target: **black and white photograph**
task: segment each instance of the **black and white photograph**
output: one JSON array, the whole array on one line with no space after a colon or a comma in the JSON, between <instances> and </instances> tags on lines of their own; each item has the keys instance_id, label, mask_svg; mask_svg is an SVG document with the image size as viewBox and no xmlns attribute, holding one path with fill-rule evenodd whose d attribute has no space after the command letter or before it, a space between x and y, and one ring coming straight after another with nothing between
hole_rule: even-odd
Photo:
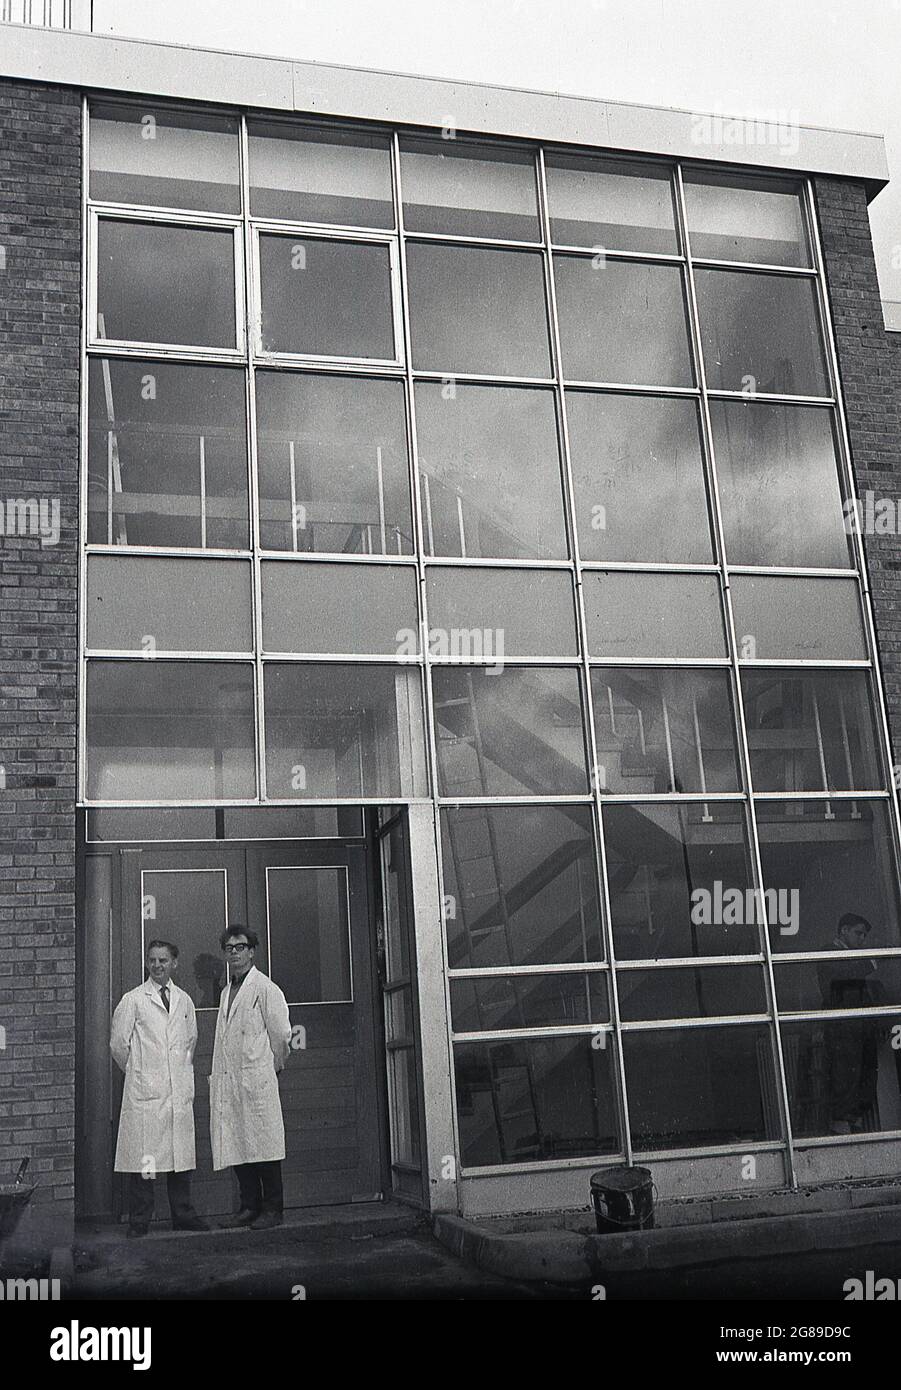
<instances>
[{"instance_id":1,"label":"black and white photograph","mask_svg":"<svg viewBox=\"0 0 901 1390\"><path fill-rule=\"evenodd\" d=\"M251 1317L276 1360L319 1302L586 1302L599 1335L674 1368L673 1323L684 1370L752 1363L865 1369L889 1327L874 1305L901 1297L901 0L317 0L0 0L0 1320L15 1314L26 1364L64 1377L76 1362L164 1374L175 1328L191 1328L185 1366L229 1370L229 1324Z\"/></svg>"}]
</instances>

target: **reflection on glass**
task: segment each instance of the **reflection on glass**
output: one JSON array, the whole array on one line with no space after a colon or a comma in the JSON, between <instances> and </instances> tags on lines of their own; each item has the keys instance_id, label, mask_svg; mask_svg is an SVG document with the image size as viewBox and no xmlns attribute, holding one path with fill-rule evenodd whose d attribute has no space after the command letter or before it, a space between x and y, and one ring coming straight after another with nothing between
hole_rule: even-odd
<instances>
[{"instance_id":1,"label":"reflection on glass","mask_svg":"<svg viewBox=\"0 0 901 1390\"><path fill-rule=\"evenodd\" d=\"M563 369L569 380L649 385L690 386L693 382L682 274L681 268L664 264L606 260L598 264L598 258L557 255L554 259Z\"/></svg>"},{"instance_id":2,"label":"reflection on glass","mask_svg":"<svg viewBox=\"0 0 901 1390\"><path fill-rule=\"evenodd\" d=\"M879 770L875 721L867 674L862 671L800 671L780 669L768 671L744 671L742 681L753 782L756 791L818 791L880 788L884 782Z\"/></svg>"},{"instance_id":3,"label":"reflection on glass","mask_svg":"<svg viewBox=\"0 0 901 1390\"><path fill-rule=\"evenodd\" d=\"M865 659L866 650L857 580L761 575L732 575L731 584L740 657L759 660L842 660Z\"/></svg>"},{"instance_id":4,"label":"reflection on glass","mask_svg":"<svg viewBox=\"0 0 901 1390\"><path fill-rule=\"evenodd\" d=\"M603 810L613 930L617 958L625 960L652 960L760 953L761 949L744 807L736 803L711 803L675 805L649 803L606 805Z\"/></svg>"},{"instance_id":5,"label":"reflection on glass","mask_svg":"<svg viewBox=\"0 0 901 1390\"><path fill-rule=\"evenodd\" d=\"M103 218L97 224L97 337L101 339L232 349L236 344L234 237L232 231L119 221Z\"/></svg>"},{"instance_id":6,"label":"reflection on glass","mask_svg":"<svg viewBox=\"0 0 901 1390\"><path fill-rule=\"evenodd\" d=\"M434 647L440 651L445 633L483 635L486 630L495 635L498 646L502 643L504 657L556 657L577 655L577 642L572 581L567 572L507 568L494 570L476 567L430 568L427 572L428 609Z\"/></svg>"},{"instance_id":7,"label":"reflection on glass","mask_svg":"<svg viewBox=\"0 0 901 1390\"><path fill-rule=\"evenodd\" d=\"M264 548L319 553L410 554L413 548L403 384L394 381L319 374L256 372L257 440L260 496L260 539Z\"/></svg>"},{"instance_id":8,"label":"reflection on glass","mask_svg":"<svg viewBox=\"0 0 901 1390\"><path fill-rule=\"evenodd\" d=\"M451 1003L454 1030L459 1033L496 1030L501 1031L578 1023L608 1022L609 1018L606 977L600 973L584 974L555 973L547 976L528 975L457 979L451 980Z\"/></svg>"},{"instance_id":9,"label":"reflection on glass","mask_svg":"<svg viewBox=\"0 0 901 1390\"><path fill-rule=\"evenodd\" d=\"M686 174L684 184L689 235L693 257L789 266L807 266L811 264L799 184L790 181L749 179L731 173L727 176L694 172Z\"/></svg>"},{"instance_id":10,"label":"reflection on glass","mask_svg":"<svg viewBox=\"0 0 901 1390\"><path fill-rule=\"evenodd\" d=\"M598 760L598 782L602 791L617 793L738 791L739 787L736 740L728 673L724 670L598 667L592 673Z\"/></svg>"},{"instance_id":11,"label":"reflection on glass","mask_svg":"<svg viewBox=\"0 0 901 1390\"><path fill-rule=\"evenodd\" d=\"M273 121L249 121L250 207L255 217L287 219L291 221L382 228L394 226L390 164L390 139L387 135Z\"/></svg>"},{"instance_id":12,"label":"reflection on glass","mask_svg":"<svg viewBox=\"0 0 901 1390\"><path fill-rule=\"evenodd\" d=\"M587 571L583 576L587 631L590 655L603 657L668 658L725 657L726 649L719 580L714 575L652 574L618 571Z\"/></svg>"},{"instance_id":13,"label":"reflection on glass","mask_svg":"<svg viewBox=\"0 0 901 1390\"><path fill-rule=\"evenodd\" d=\"M582 559L592 561L687 563L710 563L712 553L697 404L686 399L568 390L566 402L578 532Z\"/></svg>"},{"instance_id":14,"label":"reflection on glass","mask_svg":"<svg viewBox=\"0 0 901 1390\"><path fill-rule=\"evenodd\" d=\"M771 1043L767 1026L746 1025L627 1033L623 1036L624 1064L634 1147L646 1151L692 1148L776 1139L780 1133Z\"/></svg>"},{"instance_id":15,"label":"reflection on glass","mask_svg":"<svg viewBox=\"0 0 901 1390\"><path fill-rule=\"evenodd\" d=\"M749 392L810 396L828 396L829 386L816 302L816 285L812 279L743 271L730 271L698 267L695 272L703 349L708 385L712 388Z\"/></svg>"},{"instance_id":16,"label":"reflection on glass","mask_svg":"<svg viewBox=\"0 0 901 1390\"><path fill-rule=\"evenodd\" d=\"M756 808L764 882L772 900L775 894L794 911L781 916L794 919L770 928L773 947L777 951L808 952L847 949L836 944L840 920L848 913L864 917L871 925L862 950L901 946L897 870L887 801L837 800L758 802Z\"/></svg>"},{"instance_id":17,"label":"reflection on glass","mask_svg":"<svg viewBox=\"0 0 901 1390\"><path fill-rule=\"evenodd\" d=\"M250 564L246 562L153 557L92 555L88 560L86 601L87 647L96 649L141 651L148 657L164 651L251 652L253 644Z\"/></svg>"},{"instance_id":18,"label":"reflection on glass","mask_svg":"<svg viewBox=\"0 0 901 1390\"><path fill-rule=\"evenodd\" d=\"M411 1168L421 1167L421 1143L419 1113L419 1088L415 1050L411 1048L390 1048L387 1055L391 1101L392 1161L396 1164L405 1164Z\"/></svg>"},{"instance_id":19,"label":"reflection on glass","mask_svg":"<svg viewBox=\"0 0 901 1390\"><path fill-rule=\"evenodd\" d=\"M836 953L828 959L779 964L775 973L777 1001L781 1012L824 1010L901 1007L901 959L860 955L873 935L874 927L864 917L862 930L858 930L852 914L843 914L844 923L838 925L832 944Z\"/></svg>"},{"instance_id":20,"label":"reflection on glass","mask_svg":"<svg viewBox=\"0 0 901 1390\"><path fill-rule=\"evenodd\" d=\"M541 254L492 248L414 243L407 246L408 278L414 367L425 370L546 378L550 375L547 315Z\"/></svg>"},{"instance_id":21,"label":"reflection on glass","mask_svg":"<svg viewBox=\"0 0 901 1390\"><path fill-rule=\"evenodd\" d=\"M791 1117L795 1135L809 1137L892 1131L901 1127L901 1053L891 1045L892 1033L899 1020L892 1016L782 1023L782 1035Z\"/></svg>"},{"instance_id":22,"label":"reflection on glass","mask_svg":"<svg viewBox=\"0 0 901 1390\"><path fill-rule=\"evenodd\" d=\"M587 788L583 723L578 671L574 669L495 667L436 666L432 673L440 789L443 796L522 795L585 792Z\"/></svg>"},{"instance_id":23,"label":"reflection on glass","mask_svg":"<svg viewBox=\"0 0 901 1390\"><path fill-rule=\"evenodd\" d=\"M88 495L87 535L88 543L186 548L239 548L248 546L247 461L244 371L238 369L119 359L91 359L89 363Z\"/></svg>"},{"instance_id":24,"label":"reflection on glass","mask_svg":"<svg viewBox=\"0 0 901 1390\"><path fill-rule=\"evenodd\" d=\"M553 393L546 390L455 384L452 390L438 383L418 382L414 387L425 543L428 554L493 558L566 558L566 547L558 438Z\"/></svg>"},{"instance_id":25,"label":"reflection on glass","mask_svg":"<svg viewBox=\"0 0 901 1390\"><path fill-rule=\"evenodd\" d=\"M463 1166L471 1167L598 1155L619 1150L613 1080L612 1049L593 1048L590 1034L581 1036L513 1041L457 1044L454 1049L457 1111Z\"/></svg>"},{"instance_id":26,"label":"reflection on glass","mask_svg":"<svg viewBox=\"0 0 901 1390\"><path fill-rule=\"evenodd\" d=\"M190 801L253 798L257 792L254 766L253 669L250 664L153 661L91 661L87 669L87 794L89 799L137 801L170 800Z\"/></svg>"},{"instance_id":27,"label":"reflection on glass","mask_svg":"<svg viewBox=\"0 0 901 1390\"><path fill-rule=\"evenodd\" d=\"M540 237L536 201L535 156L531 151L462 141L427 138L408 138L401 141L401 176L404 200L404 221L406 230L514 240L537 241Z\"/></svg>"},{"instance_id":28,"label":"reflection on glass","mask_svg":"<svg viewBox=\"0 0 901 1390\"><path fill-rule=\"evenodd\" d=\"M396 357L392 311L392 287L390 253L388 245L262 234L259 239L262 350L266 352L393 361Z\"/></svg>"},{"instance_id":29,"label":"reflection on glass","mask_svg":"<svg viewBox=\"0 0 901 1390\"><path fill-rule=\"evenodd\" d=\"M272 969L289 1004L319 1004L351 1001L353 996L351 981L347 883L346 871L338 867L270 867L266 867L266 904Z\"/></svg>"},{"instance_id":30,"label":"reflection on glass","mask_svg":"<svg viewBox=\"0 0 901 1390\"><path fill-rule=\"evenodd\" d=\"M281 561L262 564L263 648L268 652L411 655L419 651L419 625L417 613L417 586L415 569L407 567Z\"/></svg>"},{"instance_id":31,"label":"reflection on glass","mask_svg":"<svg viewBox=\"0 0 901 1390\"><path fill-rule=\"evenodd\" d=\"M268 795L280 799L422 796L425 790L424 743L419 670L385 666L268 664L265 671L266 757Z\"/></svg>"},{"instance_id":32,"label":"reflection on glass","mask_svg":"<svg viewBox=\"0 0 901 1390\"><path fill-rule=\"evenodd\" d=\"M236 118L206 112L113 103L92 105L90 123L90 197L96 200L166 208L181 208L233 214L240 212L238 130Z\"/></svg>"},{"instance_id":33,"label":"reflection on glass","mask_svg":"<svg viewBox=\"0 0 901 1390\"><path fill-rule=\"evenodd\" d=\"M717 472L728 558L731 564L771 566L848 567L850 540L845 530L833 413L831 409L745 400L711 400L710 407Z\"/></svg>"},{"instance_id":34,"label":"reflection on glass","mask_svg":"<svg viewBox=\"0 0 901 1390\"><path fill-rule=\"evenodd\" d=\"M219 948L220 934L228 923L226 870L217 869L190 869L181 871L163 870L144 871L141 875L141 894L143 903L153 903L153 916L142 921L145 955L151 939L171 941L179 950L175 983L188 993L196 1008L218 1008L221 991L226 983L226 964ZM265 960L259 959L260 968L265 968Z\"/></svg>"},{"instance_id":35,"label":"reflection on glass","mask_svg":"<svg viewBox=\"0 0 901 1390\"><path fill-rule=\"evenodd\" d=\"M447 906L445 916L449 963L452 968L571 963L603 960L593 823L589 807L536 805L443 808L441 812L442 862Z\"/></svg>"},{"instance_id":36,"label":"reflection on glass","mask_svg":"<svg viewBox=\"0 0 901 1390\"><path fill-rule=\"evenodd\" d=\"M675 228L671 171L651 164L556 153L547 157L546 170L552 239L559 244L597 248L675 254L678 250Z\"/></svg>"},{"instance_id":37,"label":"reflection on glass","mask_svg":"<svg viewBox=\"0 0 901 1390\"><path fill-rule=\"evenodd\" d=\"M703 1018L765 1013L768 1009L763 971L760 966L729 966L673 967L649 970L620 970L617 979L620 1013L624 1021L688 1018Z\"/></svg>"}]
</instances>

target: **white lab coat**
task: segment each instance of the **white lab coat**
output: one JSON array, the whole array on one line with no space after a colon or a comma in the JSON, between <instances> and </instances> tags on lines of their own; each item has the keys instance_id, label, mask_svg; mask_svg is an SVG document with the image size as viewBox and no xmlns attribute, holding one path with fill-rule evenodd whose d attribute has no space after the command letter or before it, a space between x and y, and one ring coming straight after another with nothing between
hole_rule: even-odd
<instances>
[{"instance_id":1,"label":"white lab coat","mask_svg":"<svg viewBox=\"0 0 901 1390\"><path fill-rule=\"evenodd\" d=\"M252 965L237 994L230 1016L227 1016L230 980L221 993L212 1064L210 1120L213 1169L217 1170L234 1165L284 1159L285 1137L277 1076L290 1054L291 1027L285 994L266 976Z\"/></svg>"},{"instance_id":2,"label":"white lab coat","mask_svg":"<svg viewBox=\"0 0 901 1390\"><path fill-rule=\"evenodd\" d=\"M149 979L123 996L113 1015L110 1044L112 1056L126 1074L114 1167L117 1172L146 1172L148 1159L152 1159L156 1172L187 1171L195 1168L195 1140L193 1110L194 1088L193 1056L197 1038L196 1012L190 996L170 981L168 1014L155 985Z\"/></svg>"}]
</instances>

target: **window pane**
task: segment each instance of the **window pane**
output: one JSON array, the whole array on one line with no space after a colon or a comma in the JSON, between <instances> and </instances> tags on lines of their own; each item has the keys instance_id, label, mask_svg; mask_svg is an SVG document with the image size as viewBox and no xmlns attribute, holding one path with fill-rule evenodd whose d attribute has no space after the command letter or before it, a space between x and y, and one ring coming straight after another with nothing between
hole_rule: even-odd
<instances>
[{"instance_id":1,"label":"window pane","mask_svg":"<svg viewBox=\"0 0 901 1390\"><path fill-rule=\"evenodd\" d=\"M250 664L152 661L94 662L87 667L87 796L93 800L223 800L255 797L253 668Z\"/></svg>"},{"instance_id":2,"label":"window pane","mask_svg":"<svg viewBox=\"0 0 901 1390\"><path fill-rule=\"evenodd\" d=\"M693 385L682 273L677 266L608 260L596 265L596 258L556 255L554 262L564 375L570 380L650 385Z\"/></svg>"},{"instance_id":3,"label":"window pane","mask_svg":"<svg viewBox=\"0 0 901 1390\"><path fill-rule=\"evenodd\" d=\"M552 239L561 244L658 253L676 253L678 249L675 229L671 174L669 169L644 164L559 154L547 157L546 168Z\"/></svg>"},{"instance_id":4,"label":"window pane","mask_svg":"<svg viewBox=\"0 0 901 1390\"><path fill-rule=\"evenodd\" d=\"M227 965L219 949L219 936L228 924L227 893L227 872L219 869L191 869L178 871L164 870L145 871L141 875L141 894L144 911L142 926L144 954L150 941L154 939L169 940L179 948L177 985L188 993L197 1008L218 1008L221 991L227 981ZM262 968L264 951L260 951L260 963Z\"/></svg>"},{"instance_id":5,"label":"window pane","mask_svg":"<svg viewBox=\"0 0 901 1390\"><path fill-rule=\"evenodd\" d=\"M347 881L344 869L325 867L270 867L266 867L266 891L271 967L289 1004L319 1004L351 1001L353 996L351 981Z\"/></svg>"},{"instance_id":6,"label":"window pane","mask_svg":"<svg viewBox=\"0 0 901 1390\"><path fill-rule=\"evenodd\" d=\"M237 214L240 210L237 120L204 112L189 112L139 105L92 105L90 125L90 196L96 200Z\"/></svg>"},{"instance_id":7,"label":"window pane","mask_svg":"<svg viewBox=\"0 0 901 1390\"><path fill-rule=\"evenodd\" d=\"M418 369L545 378L550 375L547 317L541 255L469 246L414 244L407 246L408 279L414 364Z\"/></svg>"},{"instance_id":8,"label":"window pane","mask_svg":"<svg viewBox=\"0 0 901 1390\"><path fill-rule=\"evenodd\" d=\"M404 199L404 220L407 230L503 239L536 241L540 238L536 202L535 157L532 152L452 140L408 139L401 142L401 176Z\"/></svg>"},{"instance_id":9,"label":"window pane","mask_svg":"<svg viewBox=\"0 0 901 1390\"><path fill-rule=\"evenodd\" d=\"M871 949L900 946L898 880L887 802L862 800L758 802L756 807L764 881L776 921L770 932L775 951L833 951L841 917L847 913L861 914L873 925L866 937L866 946Z\"/></svg>"},{"instance_id":10,"label":"window pane","mask_svg":"<svg viewBox=\"0 0 901 1390\"><path fill-rule=\"evenodd\" d=\"M646 574L619 571L601 572L585 571L583 580L589 648L591 655L609 657L717 657L726 655L725 633L721 608L719 580L714 575Z\"/></svg>"},{"instance_id":11,"label":"window pane","mask_svg":"<svg viewBox=\"0 0 901 1390\"><path fill-rule=\"evenodd\" d=\"M578 654L571 576L566 572L525 569L441 568L428 567L427 576L430 646L433 655L490 660L500 665L507 656L555 657Z\"/></svg>"},{"instance_id":12,"label":"window pane","mask_svg":"<svg viewBox=\"0 0 901 1390\"><path fill-rule=\"evenodd\" d=\"M780 1128L769 1028L753 1025L625 1033L622 1041L633 1143L638 1150L666 1150L778 1139Z\"/></svg>"},{"instance_id":13,"label":"window pane","mask_svg":"<svg viewBox=\"0 0 901 1390\"><path fill-rule=\"evenodd\" d=\"M215 230L100 219L97 229L98 249L97 282L98 338L112 340L229 348L236 346L234 239L232 230Z\"/></svg>"},{"instance_id":14,"label":"window pane","mask_svg":"<svg viewBox=\"0 0 901 1390\"><path fill-rule=\"evenodd\" d=\"M413 549L403 384L399 382L346 376L257 372L257 445L260 482L260 537L264 548L321 553L411 554Z\"/></svg>"},{"instance_id":15,"label":"window pane","mask_svg":"<svg viewBox=\"0 0 901 1390\"><path fill-rule=\"evenodd\" d=\"M262 565L263 648L272 652L321 653L412 654L419 650L416 570L377 565L350 565L327 563L298 563L282 561Z\"/></svg>"},{"instance_id":16,"label":"window pane","mask_svg":"<svg viewBox=\"0 0 901 1390\"><path fill-rule=\"evenodd\" d=\"M860 947L865 948L873 933L873 924L863 936L849 927L837 929L835 940L836 954L830 958L807 962L779 964L775 972L777 999L781 1011L875 1008L901 1005L901 960L882 957L870 958L855 954Z\"/></svg>"},{"instance_id":17,"label":"window pane","mask_svg":"<svg viewBox=\"0 0 901 1390\"><path fill-rule=\"evenodd\" d=\"M89 648L141 651L149 657L164 651L250 652L253 646L250 566L246 562L191 559L128 557L94 555L89 558L86 607L87 643Z\"/></svg>"},{"instance_id":18,"label":"window pane","mask_svg":"<svg viewBox=\"0 0 901 1390\"><path fill-rule=\"evenodd\" d=\"M259 240L262 330L262 351L267 352L394 361L397 357L392 316L392 286L390 253L388 245L261 234Z\"/></svg>"},{"instance_id":19,"label":"window pane","mask_svg":"<svg viewBox=\"0 0 901 1390\"><path fill-rule=\"evenodd\" d=\"M287 219L293 221L382 228L394 227L394 219L391 184L389 136L300 125L253 121L249 125L250 196L252 214L257 217Z\"/></svg>"},{"instance_id":20,"label":"window pane","mask_svg":"<svg viewBox=\"0 0 901 1390\"><path fill-rule=\"evenodd\" d=\"M266 751L269 797L280 799L423 796L425 792L424 744L419 670L382 666L268 664L265 671Z\"/></svg>"},{"instance_id":21,"label":"window pane","mask_svg":"<svg viewBox=\"0 0 901 1390\"><path fill-rule=\"evenodd\" d=\"M582 710L578 671L573 668L507 668L497 673L483 668L435 667L432 674L436 725L440 793L445 796L521 795L586 792L587 788Z\"/></svg>"},{"instance_id":22,"label":"window pane","mask_svg":"<svg viewBox=\"0 0 901 1390\"><path fill-rule=\"evenodd\" d=\"M224 808L224 831L226 839L295 839L326 838L362 838L364 834L363 811L362 807L342 806L331 807L327 806L266 806L247 808Z\"/></svg>"},{"instance_id":23,"label":"window pane","mask_svg":"<svg viewBox=\"0 0 901 1390\"><path fill-rule=\"evenodd\" d=\"M799 1137L808 1137L888 1131L901 1129L901 1053L891 1045L892 1030L899 1019L885 1018L811 1021L784 1023L781 1030L793 1131Z\"/></svg>"},{"instance_id":24,"label":"window pane","mask_svg":"<svg viewBox=\"0 0 901 1390\"><path fill-rule=\"evenodd\" d=\"M388 1053L388 1063L390 1094L390 1111L392 1138L392 1160L394 1164L406 1164L418 1169L421 1165L421 1152L419 1090L416 1055L412 1048L390 1049Z\"/></svg>"},{"instance_id":25,"label":"window pane","mask_svg":"<svg viewBox=\"0 0 901 1390\"><path fill-rule=\"evenodd\" d=\"M563 558L567 555L557 427L553 393L546 390L455 384L452 389L436 383L418 382L414 387L425 541L428 554L488 558Z\"/></svg>"},{"instance_id":26,"label":"window pane","mask_svg":"<svg viewBox=\"0 0 901 1390\"><path fill-rule=\"evenodd\" d=\"M845 531L833 414L829 409L764 402L712 400L710 406L718 480L728 557L731 564L847 568L849 564L849 538Z\"/></svg>"},{"instance_id":27,"label":"window pane","mask_svg":"<svg viewBox=\"0 0 901 1390\"><path fill-rule=\"evenodd\" d=\"M88 543L186 548L247 548L248 541L246 413L244 371L237 369L117 359L91 359L89 365L88 510Z\"/></svg>"},{"instance_id":28,"label":"window pane","mask_svg":"<svg viewBox=\"0 0 901 1390\"><path fill-rule=\"evenodd\" d=\"M710 563L712 552L697 404L684 399L569 390L566 403L578 530L582 559L596 561L687 563Z\"/></svg>"},{"instance_id":29,"label":"window pane","mask_svg":"<svg viewBox=\"0 0 901 1390\"><path fill-rule=\"evenodd\" d=\"M754 893L744 806L737 803L606 805L603 810L613 931L617 957L623 960L650 960L761 953L761 938L756 912L745 910ZM743 909L726 911L726 904L740 901Z\"/></svg>"},{"instance_id":30,"label":"window pane","mask_svg":"<svg viewBox=\"0 0 901 1390\"><path fill-rule=\"evenodd\" d=\"M816 303L816 286L811 279L748 272L698 268L695 272L702 341L708 384L711 388L777 394L824 396L830 394Z\"/></svg>"},{"instance_id":31,"label":"window pane","mask_svg":"<svg viewBox=\"0 0 901 1390\"><path fill-rule=\"evenodd\" d=\"M458 1032L501 1031L577 1023L607 1022L609 1018L606 977L601 974L555 974L543 976L524 975L452 980L450 988L454 1031Z\"/></svg>"},{"instance_id":32,"label":"window pane","mask_svg":"<svg viewBox=\"0 0 901 1390\"><path fill-rule=\"evenodd\" d=\"M441 812L442 853L449 967L453 968L571 963L603 960L593 821L590 807L541 805L443 808Z\"/></svg>"},{"instance_id":33,"label":"window pane","mask_svg":"<svg viewBox=\"0 0 901 1390\"><path fill-rule=\"evenodd\" d=\"M216 812L214 808L171 808L121 808L95 808L86 812L86 841L91 842L143 841L147 840L174 841L216 839Z\"/></svg>"},{"instance_id":34,"label":"window pane","mask_svg":"<svg viewBox=\"0 0 901 1390\"><path fill-rule=\"evenodd\" d=\"M809 266L811 262L798 184L788 182L739 179L735 175L721 176L689 172L684 181L687 219L693 257L792 266Z\"/></svg>"},{"instance_id":35,"label":"window pane","mask_svg":"<svg viewBox=\"0 0 901 1390\"><path fill-rule=\"evenodd\" d=\"M460 1044L454 1047L457 1110L463 1166L470 1167L599 1155L619 1150L611 1049L593 1048L591 1035L571 1037Z\"/></svg>"},{"instance_id":36,"label":"window pane","mask_svg":"<svg viewBox=\"0 0 901 1390\"><path fill-rule=\"evenodd\" d=\"M616 977L621 1016L624 1021L688 1018L706 1018L768 1012L763 971L759 966L729 966L672 967L649 970L621 970Z\"/></svg>"},{"instance_id":37,"label":"window pane","mask_svg":"<svg viewBox=\"0 0 901 1390\"><path fill-rule=\"evenodd\" d=\"M619 794L629 793L735 791L740 785L728 671L626 667L606 667L592 671L598 762L598 782L602 791Z\"/></svg>"},{"instance_id":38,"label":"window pane","mask_svg":"<svg viewBox=\"0 0 901 1390\"><path fill-rule=\"evenodd\" d=\"M731 584L740 656L760 660L845 660L866 658L866 651L857 580L750 575L732 575Z\"/></svg>"},{"instance_id":39,"label":"window pane","mask_svg":"<svg viewBox=\"0 0 901 1390\"><path fill-rule=\"evenodd\" d=\"M877 753L877 740L869 679L864 671L799 672L794 670L746 671L741 675L754 788L758 791L820 791L882 788L884 782Z\"/></svg>"}]
</instances>

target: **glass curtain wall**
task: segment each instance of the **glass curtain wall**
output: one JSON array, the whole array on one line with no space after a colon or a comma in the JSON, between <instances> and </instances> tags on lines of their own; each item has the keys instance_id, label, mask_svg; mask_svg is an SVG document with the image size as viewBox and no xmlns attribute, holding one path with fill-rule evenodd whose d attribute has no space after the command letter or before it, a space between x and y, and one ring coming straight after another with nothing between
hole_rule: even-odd
<instances>
[{"instance_id":1,"label":"glass curtain wall","mask_svg":"<svg viewBox=\"0 0 901 1390\"><path fill-rule=\"evenodd\" d=\"M809 190L800 182L465 138L121 104L91 108L84 523L82 795L89 806L434 801L439 841L460 1154L465 1171L582 1161L603 1155L698 1154L901 1131L901 975L894 796L857 539L844 526L848 474Z\"/></svg>"}]
</instances>

